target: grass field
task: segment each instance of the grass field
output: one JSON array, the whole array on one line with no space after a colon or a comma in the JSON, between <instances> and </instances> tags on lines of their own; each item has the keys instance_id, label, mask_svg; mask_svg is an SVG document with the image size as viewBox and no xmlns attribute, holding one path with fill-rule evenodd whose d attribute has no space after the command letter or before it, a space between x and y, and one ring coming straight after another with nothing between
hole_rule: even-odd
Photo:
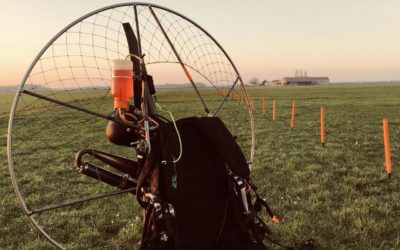
<instances>
[{"instance_id":1,"label":"grass field","mask_svg":"<svg viewBox=\"0 0 400 250\"><path fill-rule=\"evenodd\" d=\"M250 88L249 93L255 100L256 151L252 177L262 194L282 220L279 225L271 225L274 237L290 244L310 238L316 239L318 249L400 249L400 97L400 85L392 84L343 85L304 87ZM27 203L30 208L114 190L82 176L74 170L74 155L79 149L89 146L132 157L131 150L110 146L104 137L105 121L90 119L85 115L54 106L48 107L46 103L24 97L24 103L29 103L30 110L21 108L16 120L14 156L17 160L16 173L22 192L27 198ZM112 249L136 249L140 237L141 221L139 210L134 198L128 194L41 214L35 217L54 237L73 249L103 248ZM1 156L2 161L0 185L1 202L0 213L0 249L53 249L51 245L40 236L23 214L12 189L6 162L6 134L9 108L13 95L1 94L0 99ZM159 91L159 101L178 117L201 112L201 108L187 92ZM230 124L234 134L239 134L240 143L247 153L249 144L240 127L248 127L248 122L241 122L244 117L243 107L231 102L232 109L222 112L221 116ZM382 118L389 119L393 169L393 178L389 181L385 176L382 125ZM320 106L325 106L326 147L322 147L319 140L319 116ZM290 129L291 105L293 100L297 102L295 129ZM271 122L272 99L277 99L277 121ZM265 116L261 112L262 96L267 99L267 112ZM84 103L85 97L72 94L83 105L91 107L91 103ZM52 112L41 112L50 108Z\"/></svg>"}]
</instances>

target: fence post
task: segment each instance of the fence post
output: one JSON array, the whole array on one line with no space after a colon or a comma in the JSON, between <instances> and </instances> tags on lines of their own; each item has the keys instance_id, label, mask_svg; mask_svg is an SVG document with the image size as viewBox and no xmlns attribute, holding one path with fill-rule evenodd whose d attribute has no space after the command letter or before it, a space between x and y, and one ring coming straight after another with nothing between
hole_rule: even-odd
<instances>
[{"instance_id":1,"label":"fence post","mask_svg":"<svg viewBox=\"0 0 400 250\"><path fill-rule=\"evenodd\" d=\"M275 121L276 115L276 99L274 99L273 102L272 119L274 121Z\"/></svg>"},{"instance_id":2,"label":"fence post","mask_svg":"<svg viewBox=\"0 0 400 250\"><path fill-rule=\"evenodd\" d=\"M292 129L294 128L295 116L296 103L294 100L292 104L291 120L291 129Z\"/></svg>"},{"instance_id":3,"label":"fence post","mask_svg":"<svg viewBox=\"0 0 400 250\"><path fill-rule=\"evenodd\" d=\"M324 107L321 107L320 110L320 128L321 132L320 130L321 136L321 143L324 148L325 144L325 126L324 122L325 118Z\"/></svg>"},{"instance_id":4,"label":"fence post","mask_svg":"<svg viewBox=\"0 0 400 250\"><path fill-rule=\"evenodd\" d=\"M383 125L384 139L385 157L386 167L386 171L388 178L391 178L392 167L391 162L390 142L389 137L389 128L388 121L387 119L383 119Z\"/></svg>"}]
</instances>

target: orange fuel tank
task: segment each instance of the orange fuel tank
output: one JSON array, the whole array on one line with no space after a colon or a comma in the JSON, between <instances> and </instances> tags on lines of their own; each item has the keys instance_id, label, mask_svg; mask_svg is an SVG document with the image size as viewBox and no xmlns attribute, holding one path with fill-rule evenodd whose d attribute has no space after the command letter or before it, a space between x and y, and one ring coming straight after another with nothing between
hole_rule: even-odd
<instances>
[{"instance_id":1,"label":"orange fuel tank","mask_svg":"<svg viewBox=\"0 0 400 250\"><path fill-rule=\"evenodd\" d=\"M133 68L133 64L130 60L116 59L111 61L112 71L112 82L111 93L114 98L114 108L129 109L130 101L134 94L133 89L133 75L134 77Z\"/></svg>"}]
</instances>

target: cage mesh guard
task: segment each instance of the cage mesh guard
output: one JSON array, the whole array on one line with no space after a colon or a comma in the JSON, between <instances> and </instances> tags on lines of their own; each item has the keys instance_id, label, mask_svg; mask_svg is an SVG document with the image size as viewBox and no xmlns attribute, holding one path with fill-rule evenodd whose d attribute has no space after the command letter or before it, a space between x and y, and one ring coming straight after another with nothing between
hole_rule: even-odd
<instances>
[{"instance_id":1,"label":"cage mesh guard","mask_svg":"<svg viewBox=\"0 0 400 250\"><path fill-rule=\"evenodd\" d=\"M253 143L249 138L252 130L248 108L223 96L230 91L242 97L243 104L247 95L239 74L232 62L220 45L204 30L192 21L177 13L159 6L144 4L129 3L112 6L93 12L74 22L54 37L46 46L32 64L21 84L10 118L9 139L9 155L11 176L19 198L26 206L27 212L62 203L114 191L112 188L80 175L75 169L74 163L75 153L84 147L94 148L130 158L136 157L132 149L115 146L108 142L105 136L106 120L64 107L48 101L25 94L24 90L30 91L104 115L110 114L112 110L112 99L110 95L111 77L111 60L125 58L129 53L127 42L122 23L130 23L141 44L141 49L148 73L154 77L160 104L166 109L172 111L177 118L196 115L206 115L198 97L193 91L174 51L178 53L179 58L191 75L195 84L213 113L223 103L219 115L234 135L238 136L238 141L244 151L249 151ZM119 196L112 199L101 200L28 215L37 227L50 235L56 246L58 241L69 248L84 249L109 245L120 246L111 239L124 241L121 249L138 242L138 234L132 233L140 227L141 222L134 216L138 208L132 198L127 196ZM179 90L161 90L165 83L170 83ZM170 45L156 19L156 17L167 34L174 48Z\"/></svg>"},{"instance_id":2,"label":"cage mesh guard","mask_svg":"<svg viewBox=\"0 0 400 250\"><path fill-rule=\"evenodd\" d=\"M67 30L53 42L39 59L30 73L24 88L39 91L51 91L62 90L69 93L73 90L85 90L89 88L103 94L110 86L110 60L114 59L123 58L129 53L125 35L122 23L129 22L137 33L133 6L125 6L104 11L93 15L79 22ZM153 8L159 20L178 52L180 57L185 65L202 76L198 81L210 84L217 88L223 87L227 88L232 85L238 76L227 57L209 36L196 26L185 19L170 12L157 8ZM146 65L161 63L179 63L171 48L150 11L148 6L137 6L139 29L142 52Z\"/></svg>"}]
</instances>

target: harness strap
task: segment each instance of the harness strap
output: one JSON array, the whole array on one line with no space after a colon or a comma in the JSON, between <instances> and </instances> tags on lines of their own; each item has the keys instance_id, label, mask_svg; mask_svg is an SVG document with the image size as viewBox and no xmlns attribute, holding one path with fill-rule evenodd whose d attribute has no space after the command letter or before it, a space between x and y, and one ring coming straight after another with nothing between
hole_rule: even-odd
<instances>
[{"instance_id":1,"label":"harness strap","mask_svg":"<svg viewBox=\"0 0 400 250\"><path fill-rule=\"evenodd\" d=\"M153 215L151 207L152 206L148 206L145 211L145 218L144 225L141 238L141 243L140 250L143 250L148 248L150 246L148 245L152 238L154 238L154 233L150 238L149 235L151 232L151 227L153 219Z\"/></svg>"},{"instance_id":2,"label":"harness strap","mask_svg":"<svg viewBox=\"0 0 400 250\"><path fill-rule=\"evenodd\" d=\"M315 244L314 240L310 239L299 244L293 247L291 246L287 246L269 237L272 233L264 221L257 215L264 208L274 223L279 223L279 219L275 215L265 200L266 199L261 198L255 190L257 189L254 184L249 184L250 181L247 181L237 176L227 167L230 186L229 190L229 195L232 200L236 200L238 202L232 202L234 206L234 211L246 211L242 206L242 210L238 209L238 203L245 204L243 203L248 201L249 213L238 214L238 212L235 213L235 217L240 226L241 230L246 231L250 228L251 236L255 241L259 243L262 247L266 249L266 246L262 243L265 238L272 243L287 250L307 250L314 249ZM252 189L256 197L254 204L251 203L251 199L243 199L242 191L249 186L247 193Z\"/></svg>"},{"instance_id":3,"label":"harness strap","mask_svg":"<svg viewBox=\"0 0 400 250\"><path fill-rule=\"evenodd\" d=\"M248 232L249 226L251 225L250 216L248 215L244 217L243 215L245 214L238 212L242 210L240 209L238 204L239 202L234 190L234 186L233 182L231 178L229 178L228 181L229 186L228 187L228 195L230 202L232 205L232 209L234 218L236 222L239 226L236 230L236 232L231 235L231 238L236 237L238 233L243 232ZM253 239L255 240L263 246L265 247L262 243L262 241L257 241L257 239Z\"/></svg>"},{"instance_id":4,"label":"harness strap","mask_svg":"<svg viewBox=\"0 0 400 250\"><path fill-rule=\"evenodd\" d=\"M260 212L264 206L265 210L266 208L266 211L270 217L273 222L273 223L277 224L279 223L279 219L273 212L265 200L266 199L261 198L255 190L254 192L256 196L256 200L254 204L254 208L256 212Z\"/></svg>"},{"instance_id":5,"label":"harness strap","mask_svg":"<svg viewBox=\"0 0 400 250\"><path fill-rule=\"evenodd\" d=\"M155 241L162 245L167 245L170 239L173 234L173 220L175 216L175 211L172 204L162 202L156 194L150 193L145 193L144 198L148 205L146 209L145 222L143 231L142 236L142 247L149 247L149 244L159 244L154 242ZM151 236L149 236L151 231Z\"/></svg>"}]
</instances>

